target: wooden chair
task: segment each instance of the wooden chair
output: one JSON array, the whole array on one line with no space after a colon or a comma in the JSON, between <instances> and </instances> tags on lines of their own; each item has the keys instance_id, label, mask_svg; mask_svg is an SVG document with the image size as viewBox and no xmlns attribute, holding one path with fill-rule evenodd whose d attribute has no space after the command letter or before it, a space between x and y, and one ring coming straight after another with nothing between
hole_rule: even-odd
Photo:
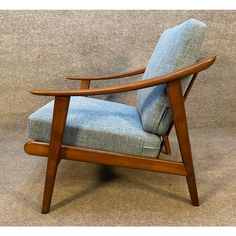
<instances>
[{"instance_id":1,"label":"wooden chair","mask_svg":"<svg viewBox=\"0 0 236 236\"><path fill-rule=\"evenodd\" d=\"M42 213L48 213L50 208L51 201L56 174L58 165L61 159L82 161L107 165L131 168L178 175L186 177L191 200L193 206L198 206L199 202L195 178L190 144L186 116L184 102L199 72L203 71L212 65L216 61L216 56L214 55L191 65L170 72L166 74L134 82L111 87L89 89L90 82L96 80L101 80L122 78L145 73L146 68L141 69L121 74L117 74L109 76L87 77L72 76L67 78L74 80L81 80L80 90L59 91L55 90L34 90L30 91L33 95L50 96L55 96L54 103L53 116L51 126L50 141L45 141L29 140L24 147L25 152L32 155L48 157L42 211ZM136 155L125 153L71 145L67 145L63 143L63 138L66 125L67 116L71 97L119 93L150 88L151 87L164 85L166 89L172 113L172 121L167 128L165 133L157 136L161 138L161 143L159 152L155 159L142 155ZM174 125L176 132L181 155L183 161L164 160L160 152L164 146L167 154L171 154L168 137ZM181 82L183 78L189 77L191 75L191 80L185 92L183 91Z\"/></svg>"}]
</instances>

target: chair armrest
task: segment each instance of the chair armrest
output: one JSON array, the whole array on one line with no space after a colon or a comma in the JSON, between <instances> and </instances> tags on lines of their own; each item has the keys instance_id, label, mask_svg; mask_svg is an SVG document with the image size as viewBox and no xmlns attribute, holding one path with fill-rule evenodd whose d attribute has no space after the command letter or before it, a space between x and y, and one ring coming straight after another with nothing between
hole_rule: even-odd
<instances>
[{"instance_id":1,"label":"chair armrest","mask_svg":"<svg viewBox=\"0 0 236 236\"><path fill-rule=\"evenodd\" d=\"M67 79L74 80L102 80L111 79L122 78L130 76L132 76L144 73L146 68L142 68L142 69L135 70L124 73L114 74L115 75L99 76L90 77L76 76L68 76Z\"/></svg>"},{"instance_id":2,"label":"chair armrest","mask_svg":"<svg viewBox=\"0 0 236 236\"><path fill-rule=\"evenodd\" d=\"M50 96L61 96L65 97L74 96L100 95L105 94L119 93L124 92L141 89L158 85L171 82L193 74L195 74L206 69L212 65L215 61L216 60L216 56L214 55L201 61L191 66L189 66L171 73L163 76L160 76L144 80L141 80L136 82L125 84L117 86L101 88L92 89L74 90L63 91L53 90L31 90L30 92L35 95Z\"/></svg>"}]
</instances>

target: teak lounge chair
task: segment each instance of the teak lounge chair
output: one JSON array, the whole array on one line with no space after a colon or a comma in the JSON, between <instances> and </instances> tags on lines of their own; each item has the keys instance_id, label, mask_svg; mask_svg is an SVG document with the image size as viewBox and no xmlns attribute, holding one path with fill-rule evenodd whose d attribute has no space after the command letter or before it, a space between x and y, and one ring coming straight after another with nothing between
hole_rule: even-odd
<instances>
[{"instance_id":1,"label":"teak lounge chair","mask_svg":"<svg viewBox=\"0 0 236 236\"><path fill-rule=\"evenodd\" d=\"M42 209L42 213L49 213L50 206L57 169L61 159L75 160L108 165L132 168L172 174L186 176L192 205L198 206L199 202L195 178L190 144L185 109L184 102L199 72L205 70L215 62L217 56L212 56L198 62L200 49L204 36L206 24L194 19L189 19L183 23L165 31L161 36L146 68L125 73L98 77L67 77L71 79L81 81L80 89L71 91L37 90L30 91L33 95L51 96L55 97L54 101L50 102L29 116L27 129L30 140L25 144L24 149L27 154L48 157ZM134 90L138 90L136 107L87 97L89 95L94 95L126 92ZM136 82L110 87L89 89L90 81L121 78L135 75L144 73L142 80ZM164 146L167 154L171 154L168 137L173 125L175 127L182 160L181 162L161 159L161 151Z\"/></svg>"}]
</instances>

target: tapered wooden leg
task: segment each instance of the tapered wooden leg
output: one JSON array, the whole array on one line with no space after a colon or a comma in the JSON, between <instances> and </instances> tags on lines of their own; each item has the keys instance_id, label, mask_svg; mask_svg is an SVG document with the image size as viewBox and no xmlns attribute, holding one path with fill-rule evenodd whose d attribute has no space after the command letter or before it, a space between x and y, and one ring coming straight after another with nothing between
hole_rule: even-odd
<instances>
[{"instance_id":1,"label":"tapered wooden leg","mask_svg":"<svg viewBox=\"0 0 236 236\"><path fill-rule=\"evenodd\" d=\"M168 155L172 154L171 153L171 150L169 141L168 136L164 135L163 138L164 145L165 149L165 153Z\"/></svg>"},{"instance_id":2,"label":"tapered wooden leg","mask_svg":"<svg viewBox=\"0 0 236 236\"><path fill-rule=\"evenodd\" d=\"M168 83L167 88L169 99L171 105L174 125L175 127L179 145L180 150L182 158L187 174L186 179L187 177L187 182L191 199L192 205L197 206L199 206L199 202L197 190L195 177L193 164L189 137L185 110L184 103L184 98L182 93L181 84L179 80L170 83Z\"/></svg>"},{"instance_id":3,"label":"tapered wooden leg","mask_svg":"<svg viewBox=\"0 0 236 236\"><path fill-rule=\"evenodd\" d=\"M56 160L49 158L47 164L46 176L44 190L43 202L42 209L42 214L45 214L49 212L52 196L55 181L57 169L57 164L58 164L57 160Z\"/></svg>"},{"instance_id":4,"label":"tapered wooden leg","mask_svg":"<svg viewBox=\"0 0 236 236\"><path fill-rule=\"evenodd\" d=\"M194 206L199 206L199 201L197 189L195 177L194 170L190 171L186 177L187 182L190 195L192 204Z\"/></svg>"},{"instance_id":5,"label":"tapered wooden leg","mask_svg":"<svg viewBox=\"0 0 236 236\"><path fill-rule=\"evenodd\" d=\"M49 212L52 196L57 169L57 167L60 161L60 151L63 138L64 131L70 98L68 97L55 97L55 99L53 117L51 129L51 134L49 152L47 166L45 182L43 201L42 208L42 213L44 214Z\"/></svg>"}]
</instances>

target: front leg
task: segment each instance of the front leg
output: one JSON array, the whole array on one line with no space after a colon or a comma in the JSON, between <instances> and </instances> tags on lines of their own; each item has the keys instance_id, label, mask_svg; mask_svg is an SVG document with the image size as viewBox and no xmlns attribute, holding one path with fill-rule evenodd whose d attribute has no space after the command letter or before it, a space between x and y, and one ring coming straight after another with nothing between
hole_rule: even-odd
<instances>
[{"instance_id":1,"label":"front leg","mask_svg":"<svg viewBox=\"0 0 236 236\"><path fill-rule=\"evenodd\" d=\"M51 134L49 152L47 166L45 182L43 201L42 209L42 213L45 214L49 212L52 196L57 169L57 167L60 161L60 151L63 138L67 114L69 105L70 97L55 97L53 116L52 124L51 129Z\"/></svg>"}]
</instances>

